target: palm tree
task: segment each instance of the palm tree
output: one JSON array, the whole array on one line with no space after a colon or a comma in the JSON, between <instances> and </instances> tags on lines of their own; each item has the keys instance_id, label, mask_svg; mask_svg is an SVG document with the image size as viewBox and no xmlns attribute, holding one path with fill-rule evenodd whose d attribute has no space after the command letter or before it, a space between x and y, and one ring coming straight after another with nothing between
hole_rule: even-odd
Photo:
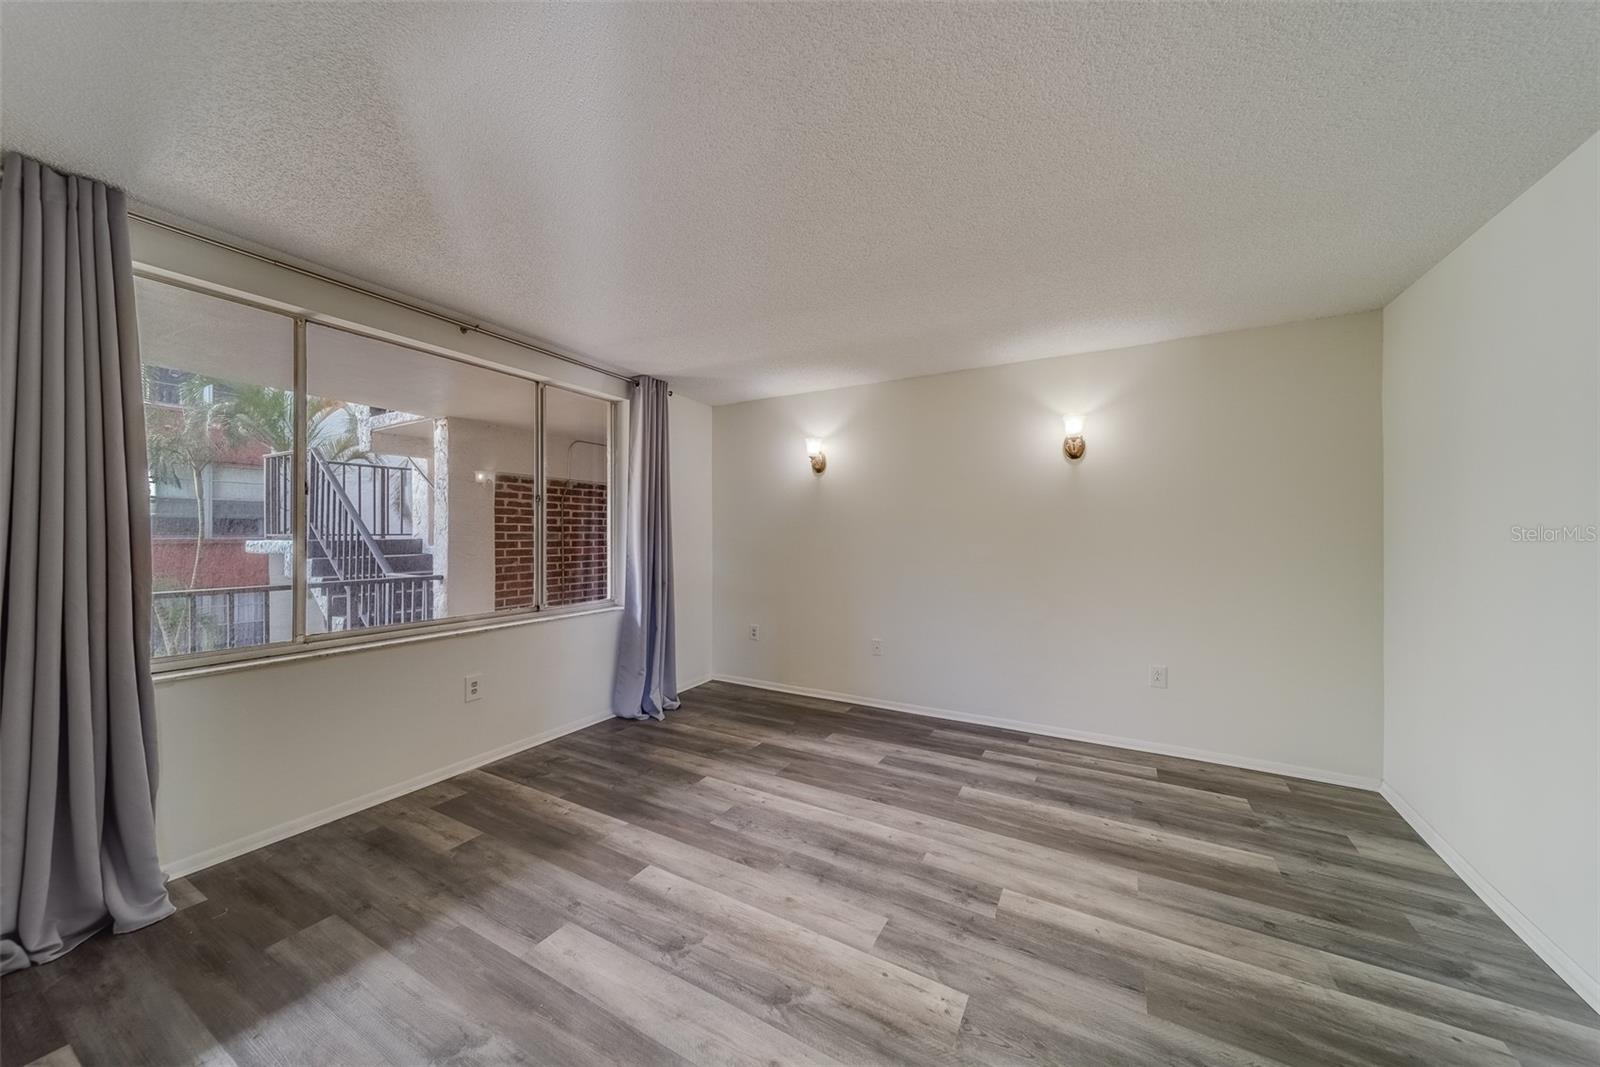
<instances>
[{"instance_id":1,"label":"palm tree","mask_svg":"<svg viewBox=\"0 0 1600 1067\"><path fill-rule=\"evenodd\" d=\"M147 443L151 481L183 488L186 477L193 487L196 519L194 556L189 587L193 589L200 567L205 525L205 494L204 471L237 445L236 435L231 431L224 407L210 380L194 376L179 382L179 403L177 407L154 407L147 410ZM153 382L157 368L148 366L144 368L147 384Z\"/></svg>"},{"instance_id":2,"label":"palm tree","mask_svg":"<svg viewBox=\"0 0 1600 1067\"><path fill-rule=\"evenodd\" d=\"M233 386L225 403L227 417L241 439L261 441L275 452L290 452L294 445L293 393L269 386ZM307 403L307 442L309 447L318 448L327 459L341 460L370 456L370 451L362 448L356 428L360 413L354 405L326 398L310 397Z\"/></svg>"},{"instance_id":3,"label":"palm tree","mask_svg":"<svg viewBox=\"0 0 1600 1067\"><path fill-rule=\"evenodd\" d=\"M228 402L227 416L237 432L247 439L265 443L274 453L292 452L294 442L293 393L261 385L234 387ZM307 448L331 462L376 461L378 457L371 449L362 446L358 428L364 412L355 405L327 398L307 397ZM402 484L396 480L388 506L399 505Z\"/></svg>"},{"instance_id":4,"label":"palm tree","mask_svg":"<svg viewBox=\"0 0 1600 1067\"><path fill-rule=\"evenodd\" d=\"M150 406L147 416L147 440L151 484L193 485L196 523L189 589L196 587L206 538L205 470L246 443L259 443L274 452L292 452L295 442L294 396L291 391L260 385L242 385L191 373L180 380L178 406ZM369 448L363 448L357 431L362 412L354 405L326 398L307 398L307 445L332 461L375 458ZM167 649L173 649L171 626L187 623L181 615L169 618L157 611L157 617ZM144 372L148 388L156 382L163 369L146 365Z\"/></svg>"},{"instance_id":5,"label":"palm tree","mask_svg":"<svg viewBox=\"0 0 1600 1067\"><path fill-rule=\"evenodd\" d=\"M184 487L186 478L193 487L195 511L194 551L188 588L195 588L202 557L205 528L205 470L232 448L224 415L208 380L190 376L180 382L178 407L155 406L147 409L146 437L152 493L155 483ZM155 613L166 651L174 651L173 626L187 623L187 618L160 611ZM161 368L146 365L144 369L147 390L153 390Z\"/></svg>"}]
</instances>

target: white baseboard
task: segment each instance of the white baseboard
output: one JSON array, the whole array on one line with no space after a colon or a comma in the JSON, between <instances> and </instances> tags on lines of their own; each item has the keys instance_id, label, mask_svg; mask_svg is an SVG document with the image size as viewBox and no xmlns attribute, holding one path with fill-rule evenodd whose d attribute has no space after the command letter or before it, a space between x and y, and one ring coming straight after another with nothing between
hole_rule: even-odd
<instances>
[{"instance_id":1,"label":"white baseboard","mask_svg":"<svg viewBox=\"0 0 1600 1067\"><path fill-rule=\"evenodd\" d=\"M1436 852L1482 901L1564 981L1594 1009L1600 1013L1600 980L1590 974L1547 935L1532 920L1507 898L1389 783L1383 782L1379 792L1430 847Z\"/></svg>"},{"instance_id":2,"label":"white baseboard","mask_svg":"<svg viewBox=\"0 0 1600 1067\"><path fill-rule=\"evenodd\" d=\"M715 679L715 675L711 673L707 673L696 678L678 683L678 689L680 694Z\"/></svg>"},{"instance_id":3,"label":"white baseboard","mask_svg":"<svg viewBox=\"0 0 1600 1067\"><path fill-rule=\"evenodd\" d=\"M1372 791L1380 787L1377 779L1217 752L1117 736L1074 730L1037 722L980 715L736 676L716 675L715 680L774 691L960 722L984 725L1148 753L1207 762L1283 776Z\"/></svg>"},{"instance_id":4,"label":"white baseboard","mask_svg":"<svg viewBox=\"0 0 1600 1067\"><path fill-rule=\"evenodd\" d=\"M164 864L163 869L169 879L183 877L257 849L501 759L611 718L611 713L607 712L564 724L365 794L306 815Z\"/></svg>"}]
</instances>

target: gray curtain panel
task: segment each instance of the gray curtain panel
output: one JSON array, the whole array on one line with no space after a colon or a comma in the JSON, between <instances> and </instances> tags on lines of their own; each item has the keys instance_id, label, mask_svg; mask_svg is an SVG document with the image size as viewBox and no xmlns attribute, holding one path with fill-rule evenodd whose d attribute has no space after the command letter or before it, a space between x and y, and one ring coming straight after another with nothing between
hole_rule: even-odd
<instances>
[{"instance_id":1,"label":"gray curtain panel","mask_svg":"<svg viewBox=\"0 0 1600 1067\"><path fill-rule=\"evenodd\" d=\"M148 495L140 367L125 200L121 192L89 179L59 173L14 153L6 156L0 183L0 461L0 722L0 974L50 960L107 926L118 932L136 929L172 913L157 856L154 813L156 762L153 688L149 674L151 590Z\"/></svg>"},{"instance_id":2,"label":"gray curtain panel","mask_svg":"<svg viewBox=\"0 0 1600 1067\"><path fill-rule=\"evenodd\" d=\"M642 376L636 384L630 410L629 487L624 613L613 696L613 714L623 718L663 718L666 711L679 707L676 677L671 529L667 382Z\"/></svg>"}]
</instances>

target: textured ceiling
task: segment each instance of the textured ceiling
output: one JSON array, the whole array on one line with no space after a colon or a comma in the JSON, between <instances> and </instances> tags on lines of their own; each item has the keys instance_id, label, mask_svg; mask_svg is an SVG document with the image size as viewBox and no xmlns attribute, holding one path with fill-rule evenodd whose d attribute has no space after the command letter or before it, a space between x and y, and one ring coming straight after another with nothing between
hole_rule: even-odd
<instances>
[{"instance_id":1,"label":"textured ceiling","mask_svg":"<svg viewBox=\"0 0 1600 1067\"><path fill-rule=\"evenodd\" d=\"M719 402L1055 355L1380 307L1600 127L1600 6L1504 4L620 5L5 5L0 8L0 135L6 146L118 183L152 206L625 368L665 375L690 395Z\"/></svg>"}]
</instances>

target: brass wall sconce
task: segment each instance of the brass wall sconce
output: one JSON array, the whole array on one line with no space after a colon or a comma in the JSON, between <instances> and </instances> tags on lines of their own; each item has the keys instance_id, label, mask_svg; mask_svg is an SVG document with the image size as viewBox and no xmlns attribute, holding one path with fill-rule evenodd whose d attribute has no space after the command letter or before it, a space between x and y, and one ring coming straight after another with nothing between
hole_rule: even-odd
<instances>
[{"instance_id":1,"label":"brass wall sconce","mask_svg":"<svg viewBox=\"0 0 1600 1067\"><path fill-rule=\"evenodd\" d=\"M817 438L807 438L805 443L807 452L813 472L819 475L826 469L826 456L823 450L823 442Z\"/></svg>"},{"instance_id":2,"label":"brass wall sconce","mask_svg":"<svg viewBox=\"0 0 1600 1067\"><path fill-rule=\"evenodd\" d=\"M1067 458L1074 460L1081 459L1084 454L1086 446L1083 435L1084 427L1084 418L1079 415L1068 414L1063 416L1063 426L1064 432L1063 451Z\"/></svg>"}]
</instances>

